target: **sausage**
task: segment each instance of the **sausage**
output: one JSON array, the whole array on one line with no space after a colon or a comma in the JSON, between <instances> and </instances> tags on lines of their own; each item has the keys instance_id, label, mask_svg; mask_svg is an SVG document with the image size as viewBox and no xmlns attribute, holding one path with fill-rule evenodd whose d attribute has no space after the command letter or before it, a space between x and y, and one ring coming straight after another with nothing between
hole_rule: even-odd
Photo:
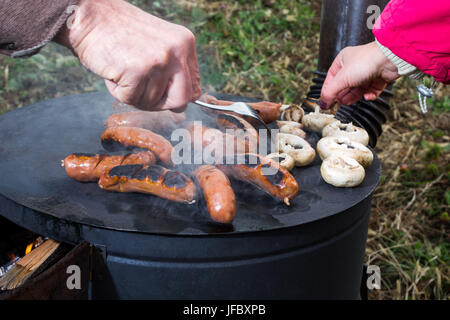
<instances>
[{"instance_id":1,"label":"sausage","mask_svg":"<svg viewBox=\"0 0 450 320\"><path fill-rule=\"evenodd\" d=\"M251 148L249 142L236 136L221 132L220 130L200 125L195 124L194 122L190 122L184 127L189 131L191 135L191 140L194 144L197 139L201 139L202 147L206 149L207 147L215 159L222 159L224 155L232 155L238 153L243 153L250 152Z\"/></svg>"},{"instance_id":2,"label":"sausage","mask_svg":"<svg viewBox=\"0 0 450 320\"><path fill-rule=\"evenodd\" d=\"M159 133L165 134L169 133L178 127L186 120L186 115L183 113L175 113L168 110L151 112L145 111L137 111L118 113L113 114L106 120L105 125L107 127L137 127L147 129Z\"/></svg>"},{"instance_id":3,"label":"sausage","mask_svg":"<svg viewBox=\"0 0 450 320\"><path fill-rule=\"evenodd\" d=\"M215 167L210 165L202 165L195 170L194 174L203 192L210 217L215 221L222 223L231 223L236 215L236 202L235 195L228 178L222 171Z\"/></svg>"},{"instance_id":4,"label":"sausage","mask_svg":"<svg viewBox=\"0 0 450 320\"><path fill-rule=\"evenodd\" d=\"M245 141L248 141L249 148L249 152L256 153L259 141L259 136L257 131L249 122L242 118L233 114L221 114L217 116L216 122L219 128L227 132L227 129L232 129L234 134Z\"/></svg>"},{"instance_id":5,"label":"sausage","mask_svg":"<svg viewBox=\"0 0 450 320\"><path fill-rule=\"evenodd\" d=\"M257 111L262 119L266 123L270 123L280 118L281 112L282 103L276 103L265 101L260 101L262 102L246 103L251 107ZM230 105L234 103L233 101L220 100L212 96L207 93L205 93L198 99L203 102L218 105Z\"/></svg>"},{"instance_id":6,"label":"sausage","mask_svg":"<svg viewBox=\"0 0 450 320\"><path fill-rule=\"evenodd\" d=\"M275 198L283 201L286 205L290 205L290 201L298 194L298 184L294 177L284 168L274 161L258 154L243 154L241 155L235 155L232 159L228 159L221 164L217 164L217 167L221 170L228 176L243 181L251 183Z\"/></svg>"},{"instance_id":7,"label":"sausage","mask_svg":"<svg viewBox=\"0 0 450 320\"><path fill-rule=\"evenodd\" d=\"M152 151L166 166L173 166L171 156L173 148L170 142L163 137L149 130L135 127L110 127L104 131L101 137L102 146L108 151L129 150L135 148L146 149Z\"/></svg>"},{"instance_id":8,"label":"sausage","mask_svg":"<svg viewBox=\"0 0 450 320\"><path fill-rule=\"evenodd\" d=\"M84 182L97 181L103 173L117 166L121 165L134 164L151 165L155 163L156 159L152 152L144 151L145 152L131 153L124 155L110 156L103 154L89 154L75 153L68 156L62 161L62 166L64 166L68 176L76 180Z\"/></svg>"},{"instance_id":9,"label":"sausage","mask_svg":"<svg viewBox=\"0 0 450 320\"><path fill-rule=\"evenodd\" d=\"M113 168L105 172L100 178L98 182L99 187L105 190L119 192L134 192L150 194L166 199L177 202L186 202L190 204L195 202L196 196L196 187L194 182L185 174L156 165L145 166L141 165L121 165Z\"/></svg>"}]
</instances>

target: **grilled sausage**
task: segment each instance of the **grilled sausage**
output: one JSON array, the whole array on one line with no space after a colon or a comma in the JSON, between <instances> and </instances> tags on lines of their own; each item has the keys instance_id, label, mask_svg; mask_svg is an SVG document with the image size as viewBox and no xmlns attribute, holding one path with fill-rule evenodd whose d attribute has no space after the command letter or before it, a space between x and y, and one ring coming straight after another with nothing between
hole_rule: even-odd
<instances>
[{"instance_id":1,"label":"grilled sausage","mask_svg":"<svg viewBox=\"0 0 450 320\"><path fill-rule=\"evenodd\" d=\"M221 114L217 116L216 122L219 128L223 130L232 129L234 134L245 141L248 141L249 148L249 152L256 153L259 141L259 136L257 130L248 122L244 119L240 117L233 114Z\"/></svg>"},{"instance_id":2,"label":"grilled sausage","mask_svg":"<svg viewBox=\"0 0 450 320\"><path fill-rule=\"evenodd\" d=\"M266 123L270 123L280 118L281 113L281 109L282 103L276 103L265 101L260 101L262 102L246 103L251 107L257 111L262 119ZM230 105L234 103L233 101L220 100L206 93L199 98L200 102L201 101L212 104L219 105Z\"/></svg>"},{"instance_id":3,"label":"grilled sausage","mask_svg":"<svg viewBox=\"0 0 450 320\"><path fill-rule=\"evenodd\" d=\"M143 111L136 111L112 114L105 122L105 127L137 127L147 129L159 133L165 134L169 133L181 125L180 124L186 120L186 115L183 113L175 113L168 110L153 112Z\"/></svg>"},{"instance_id":4,"label":"grilled sausage","mask_svg":"<svg viewBox=\"0 0 450 320\"><path fill-rule=\"evenodd\" d=\"M194 122L190 122L184 127L189 131L191 135L191 139L194 144L197 139L200 139L202 144L202 148L208 148L212 155L216 159L222 159L224 155L234 155L232 154L251 152L252 150L249 144L249 142L236 136L221 132L220 130L200 125L195 124Z\"/></svg>"},{"instance_id":5,"label":"grilled sausage","mask_svg":"<svg viewBox=\"0 0 450 320\"><path fill-rule=\"evenodd\" d=\"M135 148L140 148L149 150L153 152L165 165L172 166L171 156L173 148L170 142L163 137L149 130L135 127L110 127L104 131L101 137L101 141L103 146L107 151L128 150Z\"/></svg>"},{"instance_id":6,"label":"grilled sausage","mask_svg":"<svg viewBox=\"0 0 450 320\"><path fill-rule=\"evenodd\" d=\"M222 170L225 174L238 180L248 182L256 186L269 194L275 198L282 200L286 205L290 205L290 200L294 198L298 192L298 184L294 177L284 168L274 161L258 154L243 154L241 155L237 155L232 159L228 159L222 164L218 164L217 167Z\"/></svg>"},{"instance_id":7,"label":"grilled sausage","mask_svg":"<svg viewBox=\"0 0 450 320\"><path fill-rule=\"evenodd\" d=\"M203 165L196 169L194 173L197 180L203 192L210 217L215 221L222 223L231 223L235 217L236 211L236 204L235 195L228 178L221 170L213 166L207 165Z\"/></svg>"},{"instance_id":8,"label":"grilled sausage","mask_svg":"<svg viewBox=\"0 0 450 320\"><path fill-rule=\"evenodd\" d=\"M104 173L100 178L98 183L101 188L109 191L122 192L134 192L150 194L173 201L180 202L186 202L190 204L195 202L196 194L196 188L194 182L184 174L176 171L170 170L158 165L145 166L139 165L125 165L118 166Z\"/></svg>"},{"instance_id":9,"label":"grilled sausage","mask_svg":"<svg viewBox=\"0 0 450 320\"><path fill-rule=\"evenodd\" d=\"M155 156L150 151L143 151L145 152L131 153L124 155L110 156L103 154L87 154L75 153L68 156L62 161L62 166L64 166L68 176L76 180L84 182L93 181L97 181L103 173L117 166L122 165L134 164L151 165L156 162Z\"/></svg>"}]
</instances>

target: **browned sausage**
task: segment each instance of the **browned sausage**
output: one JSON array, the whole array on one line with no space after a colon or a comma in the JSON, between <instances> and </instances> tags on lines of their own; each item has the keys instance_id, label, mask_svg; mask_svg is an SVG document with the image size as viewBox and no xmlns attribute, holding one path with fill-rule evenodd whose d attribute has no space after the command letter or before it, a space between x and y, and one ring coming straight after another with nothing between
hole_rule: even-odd
<instances>
[{"instance_id":1,"label":"browned sausage","mask_svg":"<svg viewBox=\"0 0 450 320\"><path fill-rule=\"evenodd\" d=\"M196 188L194 182L184 174L176 171L170 170L158 165L145 166L139 165L125 165L115 167L102 175L98 183L101 188L109 191L122 192L134 192L150 194L173 201L180 202L194 203L196 196Z\"/></svg>"},{"instance_id":2,"label":"browned sausage","mask_svg":"<svg viewBox=\"0 0 450 320\"><path fill-rule=\"evenodd\" d=\"M298 194L298 184L294 177L284 168L274 161L258 154L246 154L244 155L236 155L231 159L227 159L223 164L219 164L216 166L229 176L239 180L251 183L272 196L283 201L286 205L290 205L290 201Z\"/></svg>"},{"instance_id":3,"label":"browned sausage","mask_svg":"<svg viewBox=\"0 0 450 320\"><path fill-rule=\"evenodd\" d=\"M280 118L281 113L281 109L282 103L276 103L265 101L260 101L262 102L248 103L247 104L257 111L262 119L266 123L270 123ZM234 103L233 101L220 100L206 93L199 98L200 102L201 101L212 104L219 105L230 105Z\"/></svg>"},{"instance_id":4,"label":"browned sausage","mask_svg":"<svg viewBox=\"0 0 450 320\"><path fill-rule=\"evenodd\" d=\"M203 148L208 148L214 155L215 159L222 159L224 155L231 155L239 153L243 153L252 151L249 142L236 136L224 133L217 129L207 127L190 122L185 127L190 133L192 142L195 143L195 140L200 139Z\"/></svg>"},{"instance_id":5,"label":"browned sausage","mask_svg":"<svg viewBox=\"0 0 450 320\"><path fill-rule=\"evenodd\" d=\"M105 127L137 127L151 130L155 132L164 134L169 133L181 125L186 119L186 115L183 113L175 113L168 110L151 112L145 111L136 111L112 114L105 122Z\"/></svg>"},{"instance_id":6,"label":"browned sausage","mask_svg":"<svg viewBox=\"0 0 450 320\"><path fill-rule=\"evenodd\" d=\"M218 127L228 133L230 129L233 129L232 133L245 141L248 141L249 148L249 152L256 153L259 141L259 136L257 131L249 122L242 118L233 114L221 114L217 116L216 122L218 125Z\"/></svg>"},{"instance_id":7,"label":"browned sausage","mask_svg":"<svg viewBox=\"0 0 450 320\"><path fill-rule=\"evenodd\" d=\"M103 173L117 166L121 165L134 164L151 165L156 162L155 156L150 151L143 151L145 152L131 153L124 155L110 156L103 154L89 154L75 153L68 156L63 160L62 164L65 168L67 175L76 180L84 182L93 181L97 181Z\"/></svg>"},{"instance_id":8,"label":"browned sausage","mask_svg":"<svg viewBox=\"0 0 450 320\"><path fill-rule=\"evenodd\" d=\"M135 127L110 127L104 131L101 137L101 141L104 148L108 151L114 151L126 149L140 148L149 150L153 152L165 165L172 166L171 156L173 148L170 142L163 137L149 130Z\"/></svg>"},{"instance_id":9,"label":"browned sausage","mask_svg":"<svg viewBox=\"0 0 450 320\"><path fill-rule=\"evenodd\" d=\"M231 223L235 217L236 211L236 204L235 195L228 178L221 170L213 166L207 165L203 165L196 169L194 173L197 180L203 192L210 217L215 221L222 223Z\"/></svg>"}]
</instances>

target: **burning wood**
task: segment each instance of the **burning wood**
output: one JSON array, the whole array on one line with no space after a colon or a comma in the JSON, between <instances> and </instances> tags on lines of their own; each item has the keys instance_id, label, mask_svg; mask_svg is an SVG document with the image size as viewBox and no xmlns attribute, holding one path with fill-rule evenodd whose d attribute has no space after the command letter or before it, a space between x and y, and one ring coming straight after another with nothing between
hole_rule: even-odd
<instances>
[{"instance_id":1,"label":"burning wood","mask_svg":"<svg viewBox=\"0 0 450 320\"><path fill-rule=\"evenodd\" d=\"M44 240L40 235L36 240L29 244L27 246L25 250L25 255L29 254L32 250L38 247L43 243L44 243ZM47 240L48 238L44 239Z\"/></svg>"},{"instance_id":2,"label":"burning wood","mask_svg":"<svg viewBox=\"0 0 450 320\"><path fill-rule=\"evenodd\" d=\"M31 277L39 272L45 264L46 261L53 255L60 245L61 244L53 240L49 239L34 249L33 248L36 241L30 244L26 249L31 251L21 259L17 257L14 258L15 260L12 266L10 265L8 269L5 269L5 274L0 277L0 290L11 290L18 287Z\"/></svg>"}]
</instances>

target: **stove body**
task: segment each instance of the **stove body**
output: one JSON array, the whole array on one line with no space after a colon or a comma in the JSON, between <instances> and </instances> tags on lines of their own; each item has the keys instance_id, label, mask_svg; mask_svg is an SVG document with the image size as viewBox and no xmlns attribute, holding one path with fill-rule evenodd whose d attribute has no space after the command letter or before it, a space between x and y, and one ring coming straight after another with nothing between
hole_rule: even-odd
<instances>
[{"instance_id":1,"label":"stove body","mask_svg":"<svg viewBox=\"0 0 450 320\"><path fill-rule=\"evenodd\" d=\"M94 299L281 299L360 299L361 281L363 277L363 262L371 200L370 196L349 209L327 218L294 227L266 231L230 234L188 235L161 235L112 230L85 225L75 225L18 205L12 201L2 199L3 212L9 219L33 231L48 235L59 241L75 244L85 241L91 243L95 248L90 257L90 265L81 266L83 276L92 271L89 298Z\"/></svg>"}]
</instances>

